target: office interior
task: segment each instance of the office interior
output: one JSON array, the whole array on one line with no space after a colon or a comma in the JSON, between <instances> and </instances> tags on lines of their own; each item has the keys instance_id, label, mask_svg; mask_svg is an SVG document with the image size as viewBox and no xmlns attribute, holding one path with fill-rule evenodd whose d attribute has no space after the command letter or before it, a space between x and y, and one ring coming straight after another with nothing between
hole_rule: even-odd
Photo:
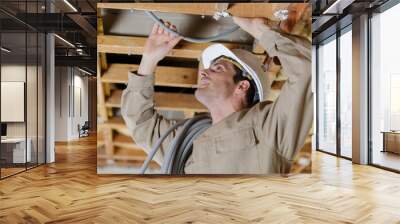
<instances>
[{"instance_id":1,"label":"office interior","mask_svg":"<svg viewBox=\"0 0 400 224\"><path fill-rule=\"evenodd\" d=\"M89 2L71 7L59 1L5 1L0 2L0 43L1 49L0 64L1 116L0 179L5 178L44 164L55 162L55 144L64 144L70 141L75 141L96 132L96 72L95 41L89 35L95 35L95 4ZM82 13L76 13L78 6Z\"/></svg>"}]
</instances>

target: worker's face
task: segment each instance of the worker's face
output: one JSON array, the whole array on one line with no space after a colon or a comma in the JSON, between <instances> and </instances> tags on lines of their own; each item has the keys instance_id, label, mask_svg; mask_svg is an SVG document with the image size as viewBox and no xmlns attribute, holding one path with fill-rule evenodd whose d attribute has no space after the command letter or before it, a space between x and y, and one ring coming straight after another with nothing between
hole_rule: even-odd
<instances>
[{"instance_id":1,"label":"worker's face","mask_svg":"<svg viewBox=\"0 0 400 224\"><path fill-rule=\"evenodd\" d=\"M207 107L211 101L216 102L226 100L230 98L233 94L237 85L235 84L233 79L235 72L234 65L230 62L221 58L216 61L212 63L208 69L200 69L198 75L199 75L198 88L195 93L196 98L203 104Z\"/></svg>"}]
</instances>

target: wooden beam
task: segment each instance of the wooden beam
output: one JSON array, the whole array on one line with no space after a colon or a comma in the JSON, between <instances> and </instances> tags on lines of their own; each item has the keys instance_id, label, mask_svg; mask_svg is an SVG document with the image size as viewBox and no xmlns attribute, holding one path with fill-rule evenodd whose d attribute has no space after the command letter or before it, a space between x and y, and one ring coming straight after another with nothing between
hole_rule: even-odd
<instances>
[{"instance_id":1,"label":"wooden beam","mask_svg":"<svg viewBox=\"0 0 400 224\"><path fill-rule=\"evenodd\" d=\"M134 55L142 55L145 43L147 38L145 37L122 36L106 35L98 35L97 40L98 45L97 48L99 52L108 53L112 53ZM203 50L214 43L190 43L185 41L181 41L167 56L173 57L184 58L198 59L200 57ZM242 44L232 43L223 43L226 47L230 49L239 48L251 48L250 46Z\"/></svg>"},{"instance_id":2,"label":"wooden beam","mask_svg":"<svg viewBox=\"0 0 400 224\"><path fill-rule=\"evenodd\" d=\"M102 122L108 120L108 114L109 114L105 106L105 98L107 86L101 82L102 71L106 69L107 69L107 65L106 56L104 53L97 53L97 99L98 103L97 108L99 117L101 118ZM99 10L97 13L98 22L97 25L97 34L103 34L104 30L103 23L103 19L101 16Z\"/></svg>"},{"instance_id":3,"label":"wooden beam","mask_svg":"<svg viewBox=\"0 0 400 224\"><path fill-rule=\"evenodd\" d=\"M208 110L198 101L197 100L193 94L173 93L156 92L154 96L155 105L155 109L162 110L182 111L185 112L207 112Z\"/></svg>"},{"instance_id":4,"label":"wooden beam","mask_svg":"<svg viewBox=\"0 0 400 224\"><path fill-rule=\"evenodd\" d=\"M207 112L207 109L199 102L195 98L193 94L176 93L156 92L154 94L155 109L158 110L185 111L190 112ZM121 100L122 90L114 90L111 95L106 101L106 106L108 107L121 108Z\"/></svg>"},{"instance_id":5,"label":"wooden beam","mask_svg":"<svg viewBox=\"0 0 400 224\"><path fill-rule=\"evenodd\" d=\"M106 128L102 129L102 130L104 142L106 153L106 155L110 156L114 154L114 149L112 137L112 129L110 128Z\"/></svg>"},{"instance_id":6,"label":"wooden beam","mask_svg":"<svg viewBox=\"0 0 400 224\"><path fill-rule=\"evenodd\" d=\"M165 66L157 66L155 73L155 85L160 86L185 87L190 88L197 83L197 77L198 69L196 68L175 67ZM100 80L104 83L128 83L128 71L137 71L139 65L135 64L110 64L108 70L106 70Z\"/></svg>"},{"instance_id":7,"label":"wooden beam","mask_svg":"<svg viewBox=\"0 0 400 224\"><path fill-rule=\"evenodd\" d=\"M113 117L111 118L105 122L98 125L98 131L101 131L108 128L118 131L118 132L128 136L132 135L126 126L122 117L116 116L118 117Z\"/></svg>"},{"instance_id":8,"label":"wooden beam","mask_svg":"<svg viewBox=\"0 0 400 224\"><path fill-rule=\"evenodd\" d=\"M97 54L97 93L97 97L98 105L97 103L98 116L103 120L101 121L105 121L108 119L107 112L105 105L105 95L103 87L103 85L101 82L101 68L99 59L100 55L101 54Z\"/></svg>"},{"instance_id":9,"label":"wooden beam","mask_svg":"<svg viewBox=\"0 0 400 224\"><path fill-rule=\"evenodd\" d=\"M115 147L129 148L130 149L139 150L143 151L143 149L135 143L131 137L122 134L116 133L114 136L113 142Z\"/></svg>"},{"instance_id":10,"label":"wooden beam","mask_svg":"<svg viewBox=\"0 0 400 224\"><path fill-rule=\"evenodd\" d=\"M219 11L223 3L204 3L200 4L186 3L170 3L166 4L152 3L98 3L97 6L99 8L116 9L125 10L147 10L160 12L177 13L189 14L198 15L204 15L213 16L215 12ZM227 10L232 16L251 17L263 17L267 18L271 20L278 20L273 14L278 10L283 9L287 9L291 5L307 4L305 3L291 3L293 4L285 3L234 3L229 5Z\"/></svg>"},{"instance_id":11,"label":"wooden beam","mask_svg":"<svg viewBox=\"0 0 400 224\"><path fill-rule=\"evenodd\" d=\"M279 20L273 14L279 10L289 9L287 8L291 5L304 4L306 3L295 3L291 4L287 3L266 3L262 4L258 3L234 3L228 8L228 12L232 15L234 16L245 17L264 17L274 21Z\"/></svg>"}]
</instances>

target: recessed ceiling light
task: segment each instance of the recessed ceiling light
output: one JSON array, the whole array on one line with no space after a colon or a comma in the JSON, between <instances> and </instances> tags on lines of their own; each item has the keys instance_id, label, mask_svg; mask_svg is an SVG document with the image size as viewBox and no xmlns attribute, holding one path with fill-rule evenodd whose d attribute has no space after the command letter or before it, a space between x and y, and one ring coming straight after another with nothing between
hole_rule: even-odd
<instances>
[{"instance_id":1,"label":"recessed ceiling light","mask_svg":"<svg viewBox=\"0 0 400 224\"><path fill-rule=\"evenodd\" d=\"M85 70L80 68L81 67L77 67L79 71L80 70L82 72L91 76L93 74Z\"/></svg>"},{"instance_id":2,"label":"recessed ceiling light","mask_svg":"<svg viewBox=\"0 0 400 224\"><path fill-rule=\"evenodd\" d=\"M12 51L4 47L1 47L1 49L0 47L1 51L3 51L7 53L10 53Z\"/></svg>"},{"instance_id":3,"label":"recessed ceiling light","mask_svg":"<svg viewBox=\"0 0 400 224\"><path fill-rule=\"evenodd\" d=\"M68 45L74 48L76 47L76 46L62 37L56 34L54 34L54 36L61 40Z\"/></svg>"},{"instance_id":4,"label":"recessed ceiling light","mask_svg":"<svg viewBox=\"0 0 400 224\"><path fill-rule=\"evenodd\" d=\"M327 8L322 14L342 14L344 9L354 2L354 0L337 0Z\"/></svg>"},{"instance_id":5,"label":"recessed ceiling light","mask_svg":"<svg viewBox=\"0 0 400 224\"><path fill-rule=\"evenodd\" d=\"M64 1L73 11L78 12L78 11L68 0L64 0Z\"/></svg>"}]
</instances>

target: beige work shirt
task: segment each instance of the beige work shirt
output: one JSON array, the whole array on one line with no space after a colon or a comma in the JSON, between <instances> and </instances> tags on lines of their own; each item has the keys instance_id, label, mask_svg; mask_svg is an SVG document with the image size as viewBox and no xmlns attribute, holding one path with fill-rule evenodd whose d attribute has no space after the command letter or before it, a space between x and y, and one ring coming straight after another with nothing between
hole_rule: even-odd
<instances>
[{"instance_id":1,"label":"beige work shirt","mask_svg":"<svg viewBox=\"0 0 400 224\"><path fill-rule=\"evenodd\" d=\"M185 173L190 174L261 174L288 173L294 158L303 145L311 127L313 118L313 97L311 89L311 44L307 41L292 37L287 37L266 27L259 42L271 57L276 55L281 63L283 72L288 78L277 100L273 103L261 102L250 108L233 113L218 123L213 125L197 138L193 144L193 151L185 166ZM154 110L154 75L140 76L132 72L129 76L128 84L122 95L122 115L134 141L148 152L159 138L174 122L165 118ZM161 164L169 144L177 131L166 139L154 158L157 163Z\"/></svg>"}]
</instances>

